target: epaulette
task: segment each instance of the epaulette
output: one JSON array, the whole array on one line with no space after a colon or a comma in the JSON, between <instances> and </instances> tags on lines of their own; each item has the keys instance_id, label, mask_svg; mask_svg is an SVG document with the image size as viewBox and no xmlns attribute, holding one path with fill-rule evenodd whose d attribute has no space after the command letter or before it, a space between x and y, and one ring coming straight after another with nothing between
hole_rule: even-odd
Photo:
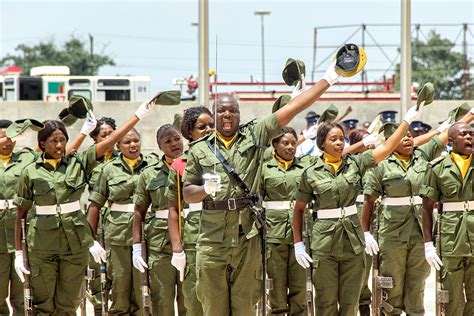
<instances>
[{"instance_id":1,"label":"epaulette","mask_svg":"<svg viewBox=\"0 0 474 316\"><path fill-rule=\"evenodd\" d=\"M428 163L431 164L429 165L434 166L439 163L445 159L445 156L441 156L441 157L436 158Z\"/></svg>"},{"instance_id":2,"label":"epaulette","mask_svg":"<svg viewBox=\"0 0 474 316\"><path fill-rule=\"evenodd\" d=\"M36 159L40 157L39 153L38 153L31 148L27 147L22 148L19 152L21 154L25 153L29 153L29 154L33 155L34 159Z\"/></svg>"},{"instance_id":3,"label":"epaulette","mask_svg":"<svg viewBox=\"0 0 474 316\"><path fill-rule=\"evenodd\" d=\"M204 136L198 139L188 143L189 148L190 147L195 144L208 139L211 137L214 137L214 133L210 133L210 134Z\"/></svg>"},{"instance_id":4,"label":"epaulette","mask_svg":"<svg viewBox=\"0 0 474 316\"><path fill-rule=\"evenodd\" d=\"M256 123L257 118L254 118L252 119L248 122L241 125L240 125L238 129L240 130L245 128L246 127L250 125L256 124L257 122Z\"/></svg>"}]
</instances>

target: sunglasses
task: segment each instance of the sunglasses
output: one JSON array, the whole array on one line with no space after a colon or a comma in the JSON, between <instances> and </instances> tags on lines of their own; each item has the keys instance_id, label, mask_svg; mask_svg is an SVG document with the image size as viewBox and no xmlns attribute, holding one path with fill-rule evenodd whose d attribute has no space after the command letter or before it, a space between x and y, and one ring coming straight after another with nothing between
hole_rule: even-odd
<instances>
[{"instance_id":1,"label":"sunglasses","mask_svg":"<svg viewBox=\"0 0 474 316\"><path fill-rule=\"evenodd\" d=\"M206 130L206 128L210 127L208 128L212 129L214 128L214 124L212 123L208 124L201 124L195 127L200 131L202 131Z\"/></svg>"}]
</instances>

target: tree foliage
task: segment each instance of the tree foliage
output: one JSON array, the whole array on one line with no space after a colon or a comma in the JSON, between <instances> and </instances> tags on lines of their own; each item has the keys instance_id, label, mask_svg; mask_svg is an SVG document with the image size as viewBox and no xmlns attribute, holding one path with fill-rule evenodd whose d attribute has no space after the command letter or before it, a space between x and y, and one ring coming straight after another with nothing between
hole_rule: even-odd
<instances>
[{"instance_id":1,"label":"tree foliage","mask_svg":"<svg viewBox=\"0 0 474 316\"><path fill-rule=\"evenodd\" d=\"M69 40L64 43L62 47L57 47L53 40L45 42L41 42L35 45L30 46L26 44L19 44L15 49L16 54L8 55L1 59L0 63L3 65L15 65L20 67L25 74L29 74L31 67L47 65L65 65L69 67L72 75L97 75L100 68L107 65L114 66L115 62L111 57L101 54L93 54L92 59L90 53L86 47L86 44L75 36L71 36Z\"/></svg>"},{"instance_id":2,"label":"tree foliage","mask_svg":"<svg viewBox=\"0 0 474 316\"><path fill-rule=\"evenodd\" d=\"M444 38L434 31L430 31L426 42L419 40L412 41L412 81L420 84L420 87L424 83L430 81L435 85L437 99L462 99L464 96L462 75L463 76L464 55L459 52L453 51L455 44L449 40ZM396 64L396 70L397 82L399 82L400 74L400 64ZM471 92L473 88L473 83L471 79L470 86ZM472 63L468 62L471 67Z\"/></svg>"}]
</instances>

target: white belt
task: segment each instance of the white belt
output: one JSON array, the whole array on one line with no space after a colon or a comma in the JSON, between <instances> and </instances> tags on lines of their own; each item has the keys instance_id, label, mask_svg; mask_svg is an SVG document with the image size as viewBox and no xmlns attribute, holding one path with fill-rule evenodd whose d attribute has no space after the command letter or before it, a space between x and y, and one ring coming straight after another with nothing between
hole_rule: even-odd
<instances>
[{"instance_id":1,"label":"white belt","mask_svg":"<svg viewBox=\"0 0 474 316\"><path fill-rule=\"evenodd\" d=\"M0 200L0 209L7 209L15 207L13 203L13 200L12 199L9 199L5 200Z\"/></svg>"},{"instance_id":2,"label":"white belt","mask_svg":"<svg viewBox=\"0 0 474 316\"><path fill-rule=\"evenodd\" d=\"M417 205L421 205L422 203L422 198L419 196L408 196L406 197L386 197L382 199L382 204L386 206L400 206Z\"/></svg>"},{"instance_id":3,"label":"white belt","mask_svg":"<svg viewBox=\"0 0 474 316\"><path fill-rule=\"evenodd\" d=\"M38 215L48 215L63 214L70 213L81 210L79 201L73 201L75 202L61 204L57 205L51 205L41 206L35 205L36 213Z\"/></svg>"},{"instance_id":4,"label":"white belt","mask_svg":"<svg viewBox=\"0 0 474 316\"><path fill-rule=\"evenodd\" d=\"M183 209L182 216L182 217L187 218L189 214L190 213L195 212L199 212L203 209L202 204L202 202L198 202L200 203L190 203L188 208Z\"/></svg>"},{"instance_id":5,"label":"white belt","mask_svg":"<svg viewBox=\"0 0 474 316\"><path fill-rule=\"evenodd\" d=\"M357 209L355 205L345 207L341 208L327 209L323 209L317 210L317 218L320 219L343 218L341 217L357 214Z\"/></svg>"},{"instance_id":6,"label":"white belt","mask_svg":"<svg viewBox=\"0 0 474 316\"><path fill-rule=\"evenodd\" d=\"M109 208L112 211L124 212L128 212L133 213L135 208L135 204L122 204L112 203Z\"/></svg>"},{"instance_id":7,"label":"white belt","mask_svg":"<svg viewBox=\"0 0 474 316\"><path fill-rule=\"evenodd\" d=\"M364 194L361 194L357 196L356 201L358 203L363 203L365 199L365 198Z\"/></svg>"},{"instance_id":8,"label":"white belt","mask_svg":"<svg viewBox=\"0 0 474 316\"><path fill-rule=\"evenodd\" d=\"M168 219L168 216L169 210L167 209L163 210L161 210L155 211L155 218L162 219Z\"/></svg>"},{"instance_id":9,"label":"white belt","mask_svg":"<svg viewBox=\"0 0 474 316\"><path fill-rule=\"evenodd\" d=\"M465 210L474 210L474 201L464 201L462 202L448 202L442 203L443 207L443 212L446 211L459 211L461 212Z\"/></svg>"},{"instance_id":10,"label":"white belt","mask_svg":"<svg viewBox=\"0 0 474 316\"><path fill-rule=\"evenodd\" d=\"M264 201L263 200L262 205L265 209L274 210L285 210L292 209L293 207L293 203L290 201Z\"/></svg>"}]
</instances>

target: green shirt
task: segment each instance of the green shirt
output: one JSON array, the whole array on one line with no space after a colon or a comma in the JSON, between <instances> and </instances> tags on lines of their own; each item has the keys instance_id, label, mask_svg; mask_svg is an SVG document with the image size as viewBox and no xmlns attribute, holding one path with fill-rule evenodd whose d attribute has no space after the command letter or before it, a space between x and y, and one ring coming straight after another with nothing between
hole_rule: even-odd
<instances>
[{"instance_id":1,"label":"green shirt","mask_svg":"<svg viewBox=\"0 0 474 316\"><path fill-rule=\"evenodd\" d=\"M421 196L440 203L470 201L474 201L474 159L472 160L466 175L463 180L457 166L448 154L433 161L428 165L420 192ZM451 211L442 213L441 220L441 248L442 256L472 256L472 252L474 248L474 211L470 211L464 210L464 212Z\"/></svg>"},{"instance_id":2,"label":"green shirt","mask_svg":"<svg viewBox=\"0 0 474 316\"><path fill-rule=\"evenodd\" d=\"M38 157L35 161L24 168L20 176L18 192L14 199L14 204L28 210L35 204L39 206L55 205L74 202L79 200L86 186L86 177L98 163L96 159L96 146L92 146L76 156L69 155L61 159L56 169L44 162L42 157ZM31 218L27 234L28 250L48 253L75 253L84 251L93 243L92 234L85 216L79 209L75 212L58 215L38 215Z\"/></svg>"},{"instance_id":3,"label":"green shirt","mask_svg":"<svg viewBox=\"0 0 474 316\"><path fill-rule=\"evenodd\" d=\"M376 166L372 156L372 149L365 152L355 156L347 155L342 158L342 163L336 174L332 168L324 162L322 158L319 158L303 172L301 182L296 195L296 199L303 202L308 203L314 202L314 210L340 208L354 205L358 194L361 190L361 185L362 177L367 169ZM311 247L315 254L342 256L343 252L343 244L342 239L347 235L356 254L362 253L364 240L359 218L357 213L343 218L325 219L318 219L313 223L312 240Z\"/></svg>"},{"instance_id":4,"label":"green shirt","mask_svg":"<svg viewBox=\"0 0 474 316\"><path fill-rule=\"evenodd\" d=\"M114 159L119 156L120 153L118 151L114 150L110 158L111 159L105 160L105 156L100 160L98 165L93 169L89 177L89 186L88 188L90 192L92 192L94 187L98 180L100 174L102 170L106 164Z\"/></svg>"},{"instance_id":5,"label":"green shirt","mask_svg":"<svg viewBox=\"0 0 474 316\"><path fill-rule=\"evenodd\" d=\"M406 169L397 157L393 154L384 160L375 168L368 171L366 175L366 182L364 188L364 194L382 198L389 197L404 197L419 196L423 179L429 162L439 155L445 147L441 142L437 136L426 144L415 149L409 160L408 168ZM403 241L408 241L415 228L421 235L421 206L402 205L392 206L385 206L382 201L381 210L381 214L379 222L379 229L380 237L390 239L397 239Z\"/></svg>"},{"instance_id":6,"label":"green shirt","mask_svg":"<svg viewBox=\"0 0 474 316\"><path fill-rule=\"evenodd\" d=\"M34 161L36 154L27 149L22 151L14 153L13 154L7 166L3 166L0 162L0 200L13 200L18 190L19 179L21 172L26 166ZM15 205L11 201L8 209L0 209L0 253L15 252L15 231L16 209Z\"/></svg>"},{"instance_id":7,"label":"green shirt","mask_svg":"<svg viewBox=\"0 0 474 316\"><path fill-rule=\"evenodd\" d=\"M296 158L287 170L281 167L273 156L263 167L261 172L260 193L263 201L294 201L297 189L301 180L301 176L306 165L300 159ZM293 243L292 225L293 209L281 210L274 210L267 208L265 212L266 219L270 226L267 235L267 241L271 243Z\"/></svg>"},{"instance_id":8,"label":"green shirt","mask_svg":"<svg viewBox=\"0 0 474 316\"><path fill-rule=\"evenodd\" d=\"M219 140L216 145L218 149L237 172L241 178L254 193L258 188L257 176L261 167L264 151L269 146L271 139L280 133L281 129L274 113L273 114L256 123L251 122L239 127L238 134L231 147L227 150ZM249 239L259 233L254 228L254 221L250 209L243 209L238 211L203 210L201 215L200 232L197 243L217 243L235 248L238 244L239 230L239 216L243 231ZM203 174L208 173L219 174L221 178L222 190L216 194L216 200L226 200L230 198L244 197L245 193L237 184L224 170L222 165L205 142L208 139L213 145L215 141L215 134L211 134L194 143L189 152L188 161L184 176L184 181L196 185L203 185ZM205 200L210 200L211 196L207 196Z\"/></svg>"},{"instance_id":9,"label":"green shirt","mask_svg":"<svg viewBox=\"0 0 474 316\"><path fill-rule=\"evenodd\" d=\"M112 160L104 166L92 193L89 195L89 200L98 204L102 207L107 203L110 209L107 213L104 226L105 232L105 242L108 244L123 246L132 246L132 237L133 212L114 211L112 204L132 204L134 192L141 172L147 165L147 161L142 158L132 171L123 158L122 153L120 156Z\"/></svg>"}]
</instances>

